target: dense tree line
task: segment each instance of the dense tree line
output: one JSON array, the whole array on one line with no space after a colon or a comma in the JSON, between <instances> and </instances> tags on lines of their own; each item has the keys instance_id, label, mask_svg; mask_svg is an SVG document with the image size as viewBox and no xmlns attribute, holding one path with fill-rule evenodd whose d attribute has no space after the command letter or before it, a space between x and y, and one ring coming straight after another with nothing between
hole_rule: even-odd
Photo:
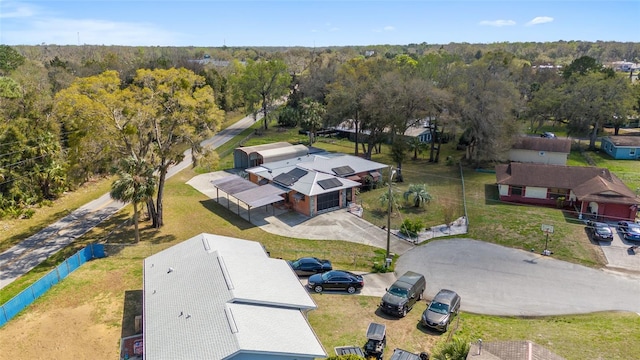
<instances>
[{"instance_id":1,"label":"dense tree line","mask_svg":"<svg viewBox=\"0 0 640 360\"><path fill-rule=\"evenodd\" d=\"M619 128L635 117L640 106L639 86L632 86L628 75L616 73L603 66L603 60L621 56L637 56L639 44L562 42L475 45L471 44L384 46L312 49L306 48L198 48L70 46L0 47L0 216L29 216L29 206L52 199L95 176L118 174L112 197L146 206L155 227L163 225L162 195L167 168L181 160L185 147L200 152L199 142L216 131L225 111L239 110L262 115L265 129L276 119L281 126L299 126L309 131L309 144L313 143L317 130L340 124L355 129L354 154L371 158L383 142L391 144L391 155L402 181L402 162L424 150L424 145L403 135L409 127L427 122L432 135L429 160L437 162L443 133L455 134L460 148L465 149L464 160L473 164L500 161L516 135L526 129L533 134L547 121L564 123L571 134L591 137L592 145L605 123ZM535 67L548 61L563 62L563 71ZM364 49L374 49L373 55L364 56Z\"/></svg>"}]
</instances>

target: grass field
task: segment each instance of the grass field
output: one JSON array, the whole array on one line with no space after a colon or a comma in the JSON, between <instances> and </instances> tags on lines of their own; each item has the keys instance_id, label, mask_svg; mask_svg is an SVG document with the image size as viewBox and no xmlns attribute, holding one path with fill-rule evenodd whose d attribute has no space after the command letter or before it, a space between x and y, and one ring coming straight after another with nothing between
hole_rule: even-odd
<instances>
[{"instance_id":1,"label":"grass field","mask_svg":"<svg viewBox=\"0 0 640 360\"><path fill-rule=\"evenodd\" d=\"M78 248L89 242L108 240L112 245L111 257L88 262L0 330L1 358L94 359L114 359L117 355L119 338L123 333L125 294L142 288L142 261L145 257L202 232L207 232L259 241L276 257L290 259L305 255L317 255L333 259L335 267L368 271L380 256L380 250L366 246L338 241L317 241L288 238L265 233L185 184L196 172L188 168L167 182L165 205L165 226L159 230L151 229L148 222L142 222L142 241L133 245L132 227L121 226L132 214L129 206L78 241L73 247ZM518 340L531 339L568 359L633 359L640 353L640 343L628 340L640 338L640 318L637 314L613 313L536 318L495 317L461 313L455 335L470 341ZM539 248L544 244L540 224L554 224L556 232L552 236L550 247L558 258L595 267L603 264L598 248L589 242L581 225L560 210L503 204L496 201L495 175L464 168L465 190L470 226L469 237L522 249ZM373 297L312 294L319 308L309 314L309 321L330 355L336 345L363 345L367 324L374 319L388 324L389 348L400 347L413 351L431 351L447 340L448 334L442 335L423 330L417 326L417 321L426 304L422 301L405 319L395 320L377 316L375 312L379 299ZM444 223L446 209L454 208L457 215L464 214L460 168L454 165L428 163L426 154L415 160L408 160L402 165L405 182L391 185L400 196L410 183L425 183L434 198L425 208L415 208L400 201L402 208L393 211L392 224L396 229L404 218L419 218L428 226ZM359 194L367 220L378 225L386 224L386 208L378 199L387 187ZM51 214L28 222L23 221L10 226L16 239L47 224L57 214L66 214L74 206L59 202L50 207ZM3 302L56 263L76 250L66 249L22 279L0 291L0 298ZM304 141L292 132L279 132L274 129L268 136L250 140L246 145L274 141ZM314 145L333 151L353 153L353 143L335 139L326 139ZM95 183L84 192L102 195L109 184ZM620 172L633 173L635 164L620 164ZM392 163L386 154L375 154L373 161ZM441 159L454 154L453 146L447 146ZM580 162L580 156L572 156L571 162ZM221 159L221 164L229 163L229 159ZM80 205L86 200L75 200Z\"/></svg>"}]
</instances>

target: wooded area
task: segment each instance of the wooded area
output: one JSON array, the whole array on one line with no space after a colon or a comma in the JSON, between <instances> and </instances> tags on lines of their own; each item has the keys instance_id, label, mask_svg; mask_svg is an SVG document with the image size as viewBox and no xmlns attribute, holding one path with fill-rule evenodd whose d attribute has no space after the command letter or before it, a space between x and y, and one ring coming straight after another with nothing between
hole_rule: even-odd
<instances>
[{"instance_id":1,"label":"wooded area","mask_svg":"<svg viewBox=\"0 0 640 360\"><path fill-rule=\"evenodd\" d=\"M439 162L439 143L452 133L465 153L461 161L476 165L501 161L518 134L535 134L549 121L564 125L570 135L589 138L592 149L604 125L618 129L638 122L640 91L635 73L616 72L607 64L623 60L640 62L640 43L562 41L553 43L458 44L317 48L195 48L96 46L0 46L0 217L29 217L35 205L52 200L96 176L118 174L111 193L117 199L145 205L156 228L162 226L162 195L167 169L181 160L185 148L200 154L200 142L216 132L227 110L261 114L265 130L272 123L287 127L300 127L308 132L311 145L318 130L340 124L352 126L355 131L354 154L369 157L383 142L392 143L392 155L401 181L402 162L426 149L427 145L403 135L410 126L426 123L433 134L429 160Z\"/></svg>"}]
</instances>

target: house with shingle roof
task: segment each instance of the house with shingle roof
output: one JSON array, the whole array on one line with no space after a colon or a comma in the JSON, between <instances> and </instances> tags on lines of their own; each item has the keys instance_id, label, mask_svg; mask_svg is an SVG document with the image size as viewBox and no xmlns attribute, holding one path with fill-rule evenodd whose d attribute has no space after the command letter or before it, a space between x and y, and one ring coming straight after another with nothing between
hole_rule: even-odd
<instances>
[{"instance_id":1,"label":"house with shingle roof","mask_svg":"<svg viewBox=\"0 0 640 360\"><path fill-rule=\"evenodd\" d=\"M617 177L606 168L552 165L512 162L508 164L500 164L495 167L500 201L549 206L559 206L574 209L581 217L585 214L592 217L607 220L635 220L640 198Z\"/></svg>"},{"instance_id":2,"label":"house with shingle roof","mask_svg":"<svg viewBox=\"0 0 640 360\"><path fill-rule=\"evenodd\" d=\"M571 140L567 138L546 138L542 137L520 136L509 151L509 160L512 161L553 165L565 165L571 149Z\"/></svg>"},{"instance_id":3,"label":"house with shingle roof","mask_svg":"<svg viewBox=\"0 0 640 360\"><path fill-rule=\"evenodd\" d=\"M307 216L314 216L321 213L347 207L350 203L355 202L356 189L382 180L381 170L389 167L387 165L351 155L332 153L320 153L307 155L269 163L264 163L256 167L246 169L250 181L260 185L271 184L287 190L283 201L294 210Z\"/></svg>"},{"instance_id":4,"label":"house with shingle roof","mask_svg":"<svg viewBox=\"0 0 640 360\"><path fill-rule=\"evenodd\" d=\"M603 137L601 140L601 149L606 153L615 159L622 160L635 160L640 159L640 136L630 136L619 135L617 136L613 136Z\"/></svg>"},{"instance_id":5,"label":"house with shingle roof","mask_svg":"<svg viewBox=\"0 0 640 360\"><path fill-rule=\"evenodd\" d=\"M157 360L202 359L240 359L244 360L259 359L309 360L326 357L326 353L307 320L306 313L318 307L285 260L270 258L261 244L257 242L210 234L201 234L144 259L144 291L143 324L144 358Z\"/></svg>"}]
</instances>

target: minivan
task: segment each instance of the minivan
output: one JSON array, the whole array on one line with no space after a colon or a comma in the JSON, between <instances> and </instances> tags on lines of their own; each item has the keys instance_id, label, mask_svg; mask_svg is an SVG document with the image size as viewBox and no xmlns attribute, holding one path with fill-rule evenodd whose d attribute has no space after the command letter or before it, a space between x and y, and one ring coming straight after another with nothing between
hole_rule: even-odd
<instances>
[{"instance_id":1,"label":"minivan","mask_svg":"<svg viewBox=\"0 0 640 360\"><path fill-rule=\"evenodd\" d=\"M412 271L408 271L395 281L390 288L386 289L386 293L383 297L379 306L382 311L389 314L400 317L404 317L413 307L418 300L422 299L424 291L426 287L426 281L423 275Z\"/></svg>"}]
</instances>

